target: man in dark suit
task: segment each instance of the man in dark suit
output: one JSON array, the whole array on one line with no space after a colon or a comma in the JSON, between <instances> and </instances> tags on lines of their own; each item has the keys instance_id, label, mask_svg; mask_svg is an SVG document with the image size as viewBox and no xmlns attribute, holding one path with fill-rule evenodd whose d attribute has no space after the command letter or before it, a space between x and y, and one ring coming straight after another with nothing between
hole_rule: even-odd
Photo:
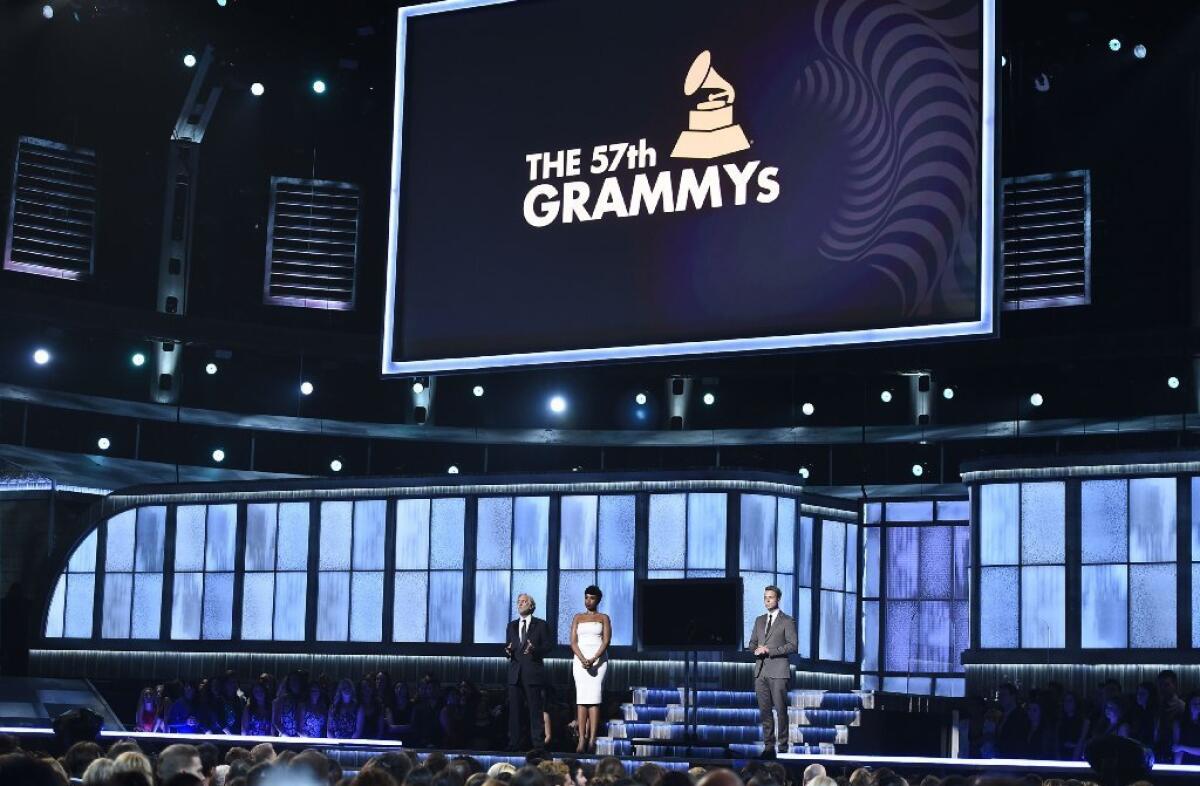
<instances>
[{"instance_id":1,"label":"man in dark suit","mask_svg":"<svg viewBox=\"0 0 1200 786\"><path fill-rule=\"evenodd\" d=\"M521 593L517 599L518 618L511 621L507 626L505 651L509 659L508 674L509 716L509 751L523 751L522 714L528 712L529 730L533 751L544 752L545 740L542 693L546 683L543 659L552 650L553 642L547 622L532 615L537 605L529 594Z\"/></svg>"},{"instance_id":2,"label":"man in dark suit","mask_svg":"<svg viewBox=\"0 0 1200 786\"><path fill-rule=\"evenodd\" d=\"M787 752L790 738L787 695L790 676L789 655L798 652L798 642L795 620L778 609L782 591L772 584L764 589L764 604L767 612L756 619L747 645L757 660L755 668L755 688L763 731L764 757L775 757L777 733L779 738L778 752Z\"/></svg>"}]
</instances>

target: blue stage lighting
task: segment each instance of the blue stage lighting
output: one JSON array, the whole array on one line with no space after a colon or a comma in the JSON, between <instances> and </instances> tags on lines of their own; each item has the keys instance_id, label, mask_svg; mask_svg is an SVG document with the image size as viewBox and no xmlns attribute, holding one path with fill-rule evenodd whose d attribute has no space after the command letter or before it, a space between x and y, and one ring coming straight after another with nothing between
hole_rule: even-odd
<instances>
[{"instance_id":1,"label":"blue stage lighting","mask_svg":"<svg viewBox=\"0 0 1200 786\"><path fill-rule=\"evenodd\" d=\"M312 88L313 92L319 95L326 93L326 84L323 80L317 79L312 84Z\"/></svg>"},{"instance_id":2,"label":"blue stage lighting","mask_svg":"<svg viewBox=\"0 0 1200 786\"><path fill-rule=\"evenodd\" d=\"M635 397L635 402L639 405L644 405L648 402L647 394L638 392Z\"/></svg>"},{"instance_id":3,"label":"blue stage lighting","mask_svg":"<svg viewBox=\"0 0 1200 786\"><path fill-rule=\"evenodd\" d=\"M1112 52L1116 52L1120 50L1122 45L1120 40L1116 38L1112 38L1108 43L1108 47Z\"/></svg>"},{"instance_id":4,"label":"blue stage lighting","mask_svg":"<svg viewBox=\"0 0 1200 786\"><path fill-rule=\"evenodd\" d=\"M312 383L308 381L303 381L300 386L300 391L302 395L307 396L311 395L314 391L314 387Z\"/></svg>"},{"instance_id":5,"label":"blue stage lighting","mask_svg":"<svg viewBox=\"0 0 1200 786\"><path fill-rule=\"evenodd\" d=\"M798 471L799 476L804 479L809 479L810 475L810 471L807 467L801 466Z\"/></svg>"},{"instance_id":6,"label":"blue stage lighting","mask_svg":"<svg viewBox=\"0 0 1200 786\"><path fill-rule=\"evenodd\" d=\"M1133 54L1135 58L1140 59L1145 59L1148 53L1146 45L1140 44L1135 45L1133 49Z\"/></svg>"},{"instance_id":7,"label":"blue stage lighting","mask_svg":"<svg viewBox=\"0 0 1200 786\"><path fill-rule=\"evenodd\" d=\"M459 474L459 468L455 465L450 465L447 471L449 475L450 474L454 475Z\"/></svg>"},{"instance_id":8,"label":"blue stage lighting","mask_svg":"<svg viewBox=\"0 0 1200 786\"><path fill-rule=\"evenodd\" d=\"M921 477L924 473L924 468L921 464L917 463L912 466L911 470L913 477Z\"/></svg>"},{"instance_id":9,"label":"blue stage lighting","mask_svg":"<svg viewBox=\"0 0 1200 786\"><path fill-rule=\"evenodd\" d=\"M1174 376L1170 376L1167 381L1168 387L1173 390L1180 388L1180 381L1178 377Z\"/></svg>"},{"instance_id":10,"label":"blue stage lighting","mask_svg":"<svg viewBox=\"0 0 1200 786\"><path fill-rule=\"evenodd\" d=\"M111 440L107 437L100 437L97 442L97 447L102 451L107 451L111 446Z\"/></svg>"},{"instance_id":11,"label":"blue stage lighting","mask_svg":"<svg viewBox=\"0 0 1200 786\"><path fill-rule=\"evenodd\" d=\"M45 4L42 8L42 14L45 19L49 20L54 17L54 10L51 4Z\"/></svg>"},{"instance_id":12,"label":"blue stage lighting","mask_svg":"<svg viewBox=\"0 0 1200 786\"><path fill-rule=\"evenodd\" d=\"M197 59L194 54L190 53L186 53L183 59L184 67L191 68L195 67L197 63Z\"/></svg>"},{"instance_id":13,"label":"blue stage lighting","mask_svg":"<svg viewBox=\"0 0 1200 786\"><path fill-rule=\"evenodd\" d=\"M710 406L714 405L716 400L715 394L711 392L707 392L703 395L702 400L705 405Z\"/></svg>"},{"instance_id":14,"label":"blue stage lighting","mask_svg":"<svg viewBox=\"0 0 1200 786\"><path fill-rule=\"evenodd\" d=\"M955 397L956 393L954 387L945 387L942 392L942 395L945 400L951 400Z\"/></svg>"},{"instance_id":15,"label":"blue stage lighting","mask_svg":"<svg viewBox=\"0 0 1200 786\"><path fill-rule=\"evenodd\" d=\"M343 469L343 464L340 460L335 458L330 463L330 470L336 473L339 472Z\"/></svg>"},{"instance_id":16,"label":"blue stage lighting","mask_svg":"<svg viewBox=\"0 0 1200 786\"><path fill-rule=\"evenodd\" d=\"M205 365L205 373L208 375L215 375L218 371L218 367L216 363L211 362Z\"/></svg>"},{"instance_id":17,"label":"blue stage lighting","mask_svg":"<svg viewBox=\"0 0 1200 786\"><path fill-rule=\"evenodd\" d=\"M1029 400L1031 405L1035 407L1039 407L1043 405L1044 401L1044 397L1039 393L1035 392L1030 396Z\"/></svg>"},{"instance_id":18,"label":"blue stage lighting","mask_svg":"<svg viewBox=\"0 0 1200 786\"><path fill-rule=\"evenodd\" d=\"M889 403L892 401L893 395L891 391L886 389L880 392L880 398L883 403Z\"/></svg>"},{"instance_id":19,"label":"blue stage lighting","mask_svg":"<svg viewBox=\"0 0 1200 786\"><path fill-rule=\"evenodd\" d=\"M217 463L223 462L225 458L225 453L223 449L218 448L213 450L211 456L213 461Z\"/></svg>"},{"instance_id":20,"label":"blue stage lighting","mask_svg":"<svg viewBox=\"0 0 1200 786\"><path fill-rule=\"evenodd\" d=\"M265 86L260 82L253 82L250 88L252 95L256 96L262 96L265 92Z\"/></svg>"},{"instance_id":21,"label":"blue stage lighting","mask_svg":"<svg viewBox=\"0 0 1200 786\"><path fill-rule=\"evenodd\" d=\"M418 395L424 392L425 388L424 384L420 381L415 381L412 386L412 392Z\"/></svg>"},{"instance_id":22,"label":"blue stage lighting","mask_svg":"<svg viewBox=\"0 0 1200 786\"><path fill-rule=\"evenodd\" d=\"M646 409L638 408L635 412L635 417L640 421L645 421L647 417Z\"/></svg>"},{"instance_id":23,"label":"blue stage lighting","mask_svg":"<svg viewBox=\"0 0 1200 786\"><path fill-rule=\"evenodd\" d=\"M480 385L475 385L472 391L473 395L478 398L483 396L485 392L484 386Z\"/></svg>"},{"instance_id":24,"label":"blue stage lighting","mask_svg":"<svg viewBox=\"0 0 1200 786\"><path fill-rule=\"evenodd\" d=\"M556 414L561 414L565 412L567 408L567 403L565 398L560 395L556 395L551 398L549 402L549 409Z\"/></svg>"},{"instance_id":25,"label":"blue stage lighting","mask_svg":"<svg viewBox=\"0 0 1200 786\"><path fill-rule=\"evenodd\" d=\"M803 414L806 416L810 416L814 414L815 410L815 406L810 402L804 402L801 409Z\"/></svg>"},{"instance_id":26,"label":"blue stage lighting","mask_svg":"<svg viewBox=\"0 0 1200 786\"><path fill-rule=\"evenodd\" d=\"M43 366L49 363L51 359L51 355L47 349L39 348L33 352L33 360L38 366Z\"/></svg>"},{"instance_id":27,"label":"blue stage lighting","mask_svg":"<svg viewBox=\"0 0 1200 786\"><path fill-rule=\"evenodd\" d=\"M145 364L146 360L146 356L141 352L137 352L132 355L131 360L132 364L136 367L141 367Z\"/></svg>"}]
</instances>

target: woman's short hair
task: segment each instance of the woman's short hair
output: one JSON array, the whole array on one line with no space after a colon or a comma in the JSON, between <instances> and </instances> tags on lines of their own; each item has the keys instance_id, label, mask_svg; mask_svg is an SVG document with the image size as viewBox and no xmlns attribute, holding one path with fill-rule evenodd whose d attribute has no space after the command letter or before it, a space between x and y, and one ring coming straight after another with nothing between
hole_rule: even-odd
<instances>
[{"instance_id":1,"label":"woman's short hair","mask_svg":"<svg viewBox=\"0 0 1200 786\"><path fill-rule=\"evenodd\" d=\"M589 585L584 592L585 596L592 596L596 597L598 601L602 599L603 594L600 588L595 585Z\"/></svg>"}]
</instances>

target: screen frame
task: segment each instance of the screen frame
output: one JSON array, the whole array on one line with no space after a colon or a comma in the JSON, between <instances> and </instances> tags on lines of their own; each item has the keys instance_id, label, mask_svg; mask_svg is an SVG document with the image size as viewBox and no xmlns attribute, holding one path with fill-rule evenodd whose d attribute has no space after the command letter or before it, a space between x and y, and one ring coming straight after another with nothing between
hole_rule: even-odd
<instances>
[{"instance_id":1,"label":"screen frame","mask_svg":"<svg viewBox=\"0 0 1200 786\"><path fill-rule=\"evenodd\" d=\"M676 342L398 361L394 360L397 298L400 195L408 20L413 17L512 3L520 0L441 0L432 3L399 9L397 27L396 76L393 116L392 164L389 206L389 233L382 343L381 377L408 376L481 370L663 359L685 356L711 356L873 345L996 337L1000 295L999 235L996 229L1000 222L999 135L999 100L996 92L1000 68L998 50L998 0L980 0L982 19L980 131L979 319L923 325L744 338Z\"/></svg>"},{"instance_id":2,"label":"screen frame","mask_svg":"<svg viewBox=\"0 0 1200 786\"><path fill-rule=\"evenodd\" d=\"M744 612L741 600L744 593L744 582L742 576L726 577L720 578L703 578L661 579L639 578L635 580L634 607L634 637L637 651L660 652L702 651L707 652L742 652L741 641L743 630ZM655 587L665 585L677 585L682 583L693 585L726 585L736 592L738 601L734 605L734 620L730 621L731 631L735 633L735 645L711 645L697 646L689 649L674 645L646 644L641 635L643 628L644 598L647 592L653 591Z\"/></svg>"}]
</instances>

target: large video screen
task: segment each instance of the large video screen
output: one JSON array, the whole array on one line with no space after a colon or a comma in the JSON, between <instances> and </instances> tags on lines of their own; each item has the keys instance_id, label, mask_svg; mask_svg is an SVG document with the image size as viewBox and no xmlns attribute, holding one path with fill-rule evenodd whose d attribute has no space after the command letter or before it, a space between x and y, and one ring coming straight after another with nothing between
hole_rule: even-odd
<instances>
[{"instance_id":1,"label":"large video screen","mask_svg":"<svg viewBox=\"0 0 1200 786\"><path fill-rule=\"evenodd\" d=\"M771 350L983 335L994 330L996 0L456 0L400 9L389 257L383 341L383 374L421 374L470 369Z\"/></svg>"}]
</instances>

